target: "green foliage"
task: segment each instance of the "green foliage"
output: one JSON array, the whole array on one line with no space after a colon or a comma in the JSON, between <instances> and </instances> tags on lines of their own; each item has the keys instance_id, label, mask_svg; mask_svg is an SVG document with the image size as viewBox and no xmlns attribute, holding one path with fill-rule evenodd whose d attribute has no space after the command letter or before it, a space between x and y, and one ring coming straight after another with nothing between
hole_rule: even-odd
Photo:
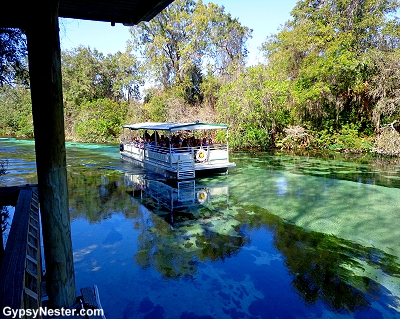
<instances>
[{"instance_id":1,"label":"green foliage","mask_svg":"<svg viewBox=\"0 0 400 319\"><path fill-rule=\"evenodd\" d=\"M361 152L370 151L372 148L372 143L371 138L360 136L359 127L352 124L346 124L338 131L331 129L333 128L316 131L307 130L300 126L289 127L284 129L284 133L277 139L276 146L285 149L304 149L308 148L325 149L338 151L355 152Z\"/></svg>"},{"instance_id":2,"label":"green foliage","mask_svg":"<svg viewBox=\"0 0 400 319\"><path fill-rule=\"evenodd\" d=\"M382 52L376 51L371 54L371 59L373 59L376 70L376 74L372 78L369 94L375 103L375 107L373 111L373 123L378 131L380 127L392 122L400 117L400 91L399 87L400 79L400 49L398 48L392 52Z\"/></svg>"},{"instance_id":3,"label":"green foliage","mask_svg":"<svg viewBox=\"0 0 400 319\"><path fill-rule=\"evenodd\" d=\"M336 141L336 145L340 148L344 149L357 150L369 149L370 148L367 142L360 138L359 135L358 130L356 126L351 124L349 125L344 125L340 133L337 137Z\"/></svg>"},{"instance_id":4,"label":"green foliage","mask_svg":"<svg viewBox=\"0 0 400 319\"><path fill-rule=\"evenodd\" d=\"M148 102L143 105L144 114L144 118L149 121L160 122L162 122L166 121L167 111L167 98L168 98L166 94L160 94L162 95L156 94L158 95L154 95L150 98L149 98Z\"/></svg>"},{"instance_id":5,"label":"green foliage","mask_svg":"<svg viewBox=\"0 0 400 319\"><path fill-rule=\"evenodd\" d=\"M135 57L127 53L118 52L114 55L105 56L96 50L95 51L81 46L71 51L66 51L62 53L62 63L63 81L64 97L67 107L71 104L73 107L85 102L103 98L119 100L137 98L139 94L137 89L142 82L139 72L140 67Z\"/></svg>"},{"instance_id":6,"label":"green foliage","mask_svg":"<svg viewBox=\"0 0 400 319\"><path fill-rule=\"evenodd\" d=\"M336 134L332 132L333 131L328 129L324 129L316 132L312 132L311 145L316 148L321 149L330 149L332 144L333 145L334 145L336 140Z\"/></svg>"},{"instance_id":7,"label":"green foliage","mask_svg":"<svg viewBox=\"0 0 400 319\"><path fill-rule=\"evenodd\" d=\"M312 129L321 129L324 122L334 120L334 126L338 128L347 122L360 122L367 127L372 120L374 103L379 94L372 94L371 86L372 78L379 87L378 79L385 68L377 68L377 60L373 52L379 51L382 56L388 56L396 49L399 38L399 20L390 15L399 7L397 0L381 0L355 1L347 0L325 1L304 0L298 2L291 14L293 19L287 22L282 31L263 44L263 50L271 66L281 80L290 79L291 108L297 110L296 115L300 121L309 123ZM399 82L393 86L387 88L391 93L399 89ZM390 70L397 70L392 62Z\"/></svg>"},{"instance_id":8,"label":"green foliage","mask_svg":"<svg viewBox=\"0 0 400 319\"><path fill-rule=\"evenodd\" d=\"M359 126L352 124L346 124L338 131L328 130L324 130L312 133L312 137L311 142L312 146L317 148L341 151L350 151L354 152L371 151L373 144L371 138L359 135L360 130Z\"/></svg>"},{"instance_id":9,"label":"green foliage","mask_svg":"<svg viewBox=\"0 0 400 319\"><path fill-rule=\"evenodd\" d=\"M228 123L231 128L232 145L239 148L256 148L265 149L271 146L272 139L271 135L276 133L277 129L282 126L291 121L291 115L286 106L287 90L286 82L277 82L269 75L266 68L262 65L249 68L236 79L238 80L223 85L220 90L217 103L217 110L220 116L219 121Z\"/></svg>"},{"instance_id":10,"label":"green foliage","mask_svg":"<svg viewBox=\"0 0 400 319\"><path fill-rule=\"evenodd\" d=\"M203 99L204 104L214 109L216 106L219 91L222 84L220 78L219 78L215 76L210 73L209 73L205 76L204 76L200 85L200 92L202 93Z\"/></svg>"},{"instance_id":11,"label":"green foliage","mask_svg":"<svg viewBox=\"0 0 400 319\"><path fill-rule=\"evenodd\" d=\"M30 91L23 87L19 86L13 87L5 86L0 89L0 134L5 136L6 135L28 137L33 137L33 123L31 106Z\"/></svg>"},{"instance_id":12,"label":"green foliage","mask_svg":"<svg viewBox=\"0 0 400 319\"><path fill-rule=\"evenodd\" d=\"M235 132L231 134L230 145L237 149L253 149L264 150L268 149L271 145L271 137L266 130L251 127L241 132Z\"/></svg>"},{"instance_id":13,"label":"green foliage","mask_svg":"<svg viewBox=\"0 0 400 319\"><path fill-rule=\"evenodd\" d=\"M143 22L130 29L131 35L127 52L106 56L96 50L82 47L62 53L62 63L66 134L67 138L85 141L108 141L119 135L120 125L132 121L185 121L224 122L230 126L230 144L236 148L249 148L266 149L270 147L297 148L315 147L336 150L370 150L372 146L371 137L388 124L400 120L400 21L396 15L399 5L399 0L304 0L297 2L291 13L291 17L278 34L270 36L261 48L268 64L245 68L247 52L246 43L252 32L218 5L190 0L177 0L149 22ZM0 91L0 134L32 137L33 131L29 93L15 84ZM375 150L388 150L389 154L394 152L389 144L391 138L395 148L397 136L384 133L375 142ZM156 83L149 91L141 105L138 100L139 90L145 79Z\"/></svg>"},{"instance_id":14,"label":"green foliage","mask_svg":"<svg viewBox=\"0 0 400 319\"><path fill-rule=\"evenodd\" d=\"M101 99L90 102L86 102L81 105L75 126L75 133L78 140L89 142L113 142L120 134L122 125L125 124L125 120L128 110L128 105L126 102L118 103L110 100L102 99Z\"/></svg>"},{"instance_id":15,"label":"green foliage","mask_svg":"<svg viewBox=\"0 0 400 319\"><path fill-rule=\"evenodd\" d=\"M74 125L78 119L81 104L101 99L106 99L118 101L128 101L133 102L135 98L139 98L139 85L142 84L141 76L139 72L140 67L136 59L131 54L118 52L114 55L109 55L105 56L96 50L95 51L81 46L71 51L62 52L63 91L64 95L66 137L70 139L75 139ZM81 131L79 139L83 138ZM78 126L83 124L79 123Z\"/></svg>"}]
</instances>

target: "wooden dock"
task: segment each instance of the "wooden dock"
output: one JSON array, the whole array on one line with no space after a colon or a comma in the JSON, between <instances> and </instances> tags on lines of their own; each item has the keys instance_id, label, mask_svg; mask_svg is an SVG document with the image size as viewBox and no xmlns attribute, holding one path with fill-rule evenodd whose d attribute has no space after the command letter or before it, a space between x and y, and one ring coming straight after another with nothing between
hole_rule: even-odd
<instances>
[{"instance_id":1,"label":"wooden dock","mask_svg":"<svg viewBox=\"0 0 400 319\"><path fill-rule=\"evenodd\" d=\"M41 309L46 308L45 287L45 277L43 277L41 243L41 226L39 209L38 190L36 185L27 185L23 187L12 187L0 188L0 207L5 206L15 206L15 211L9 235L0 267L0 309ZM94 286L81 289L81 296L77 297L76 304L73 309L77 314L83 309L88 313L99 313L92 310L102 310L97 286ZM87 318L105 319L104 314L93 316L83 316ZM0 318L7 318L2 310ZM60 316L57 318L70 318L71 316ZM29 318L34 317L25 315L21 318ZM83 318L77 315L72 317L73 318ZM47 318L41 315L36 318Z\"/></svg>"}]
</instances>

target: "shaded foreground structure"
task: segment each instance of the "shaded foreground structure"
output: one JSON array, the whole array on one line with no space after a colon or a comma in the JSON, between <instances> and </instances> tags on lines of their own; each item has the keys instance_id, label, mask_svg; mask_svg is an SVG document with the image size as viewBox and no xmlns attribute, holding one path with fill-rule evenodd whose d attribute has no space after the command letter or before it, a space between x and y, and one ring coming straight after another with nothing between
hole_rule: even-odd
<instances>
[{"instance_id":1,"label":"shaded foreground structure","mask_svg":"<svg viewBox=\"0 0 400 319\"><path fill-rule=\"evenodd\" d=\"M149 21L174 0L120 0L116 1L102 0L86 0L82 1L66 0L53 0L42 2L24 0L22 1L8 1L2 5L0 12L0 28L19 28L24 30L27 36L30 78L38 181L38 190L40 206L47 277L47 292L49 299L49 306L55 308L71 308L75 302L75 283L70 225L67 185L66 157L64 123L60 49L58 17L83 19L109 22L113 25L118 22L127 25L133 25L143 21ZM27 240L18 236L15 240Z\"/></svg>"}]
</instances>

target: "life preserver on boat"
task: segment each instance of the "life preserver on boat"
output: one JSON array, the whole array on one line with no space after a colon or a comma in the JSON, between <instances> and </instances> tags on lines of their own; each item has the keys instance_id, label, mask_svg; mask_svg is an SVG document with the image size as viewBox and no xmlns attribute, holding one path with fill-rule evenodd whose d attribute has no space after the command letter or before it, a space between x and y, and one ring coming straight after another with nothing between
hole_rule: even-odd
<instances>
[{"instance_id":1,"label":"life preserver on boat","mask_svg":"<svg viewBox=\"0 0 400 319\"><path fill-rule=\"evenodd\" d=\"M208 196L206 191L207 190L203 189L197 192L197 199L200 204L204 204L202 203L206 202Z\"/></svg>"},{"instance_id":2,"label":"life preserver on boat","mask_svg":"<svg viewBox=\"0 0 400 319\"><path fill-rule=\"evenodd\" d=\"M203 149L199 149L198 151L197 149L196 156L196 161L199 162L204 162L206 159L206 151Z\"/></svg>"},{"instance_id":3,"label":"life preserver on boat","mask_svg":"<svg viewBox=\"0 0 400 319\"><path fill-rule=\"evenodd\" d=\"M122 142L120 145L120 150L121 152L124 151L124 145Z\"/></svg>"}]
</instances>

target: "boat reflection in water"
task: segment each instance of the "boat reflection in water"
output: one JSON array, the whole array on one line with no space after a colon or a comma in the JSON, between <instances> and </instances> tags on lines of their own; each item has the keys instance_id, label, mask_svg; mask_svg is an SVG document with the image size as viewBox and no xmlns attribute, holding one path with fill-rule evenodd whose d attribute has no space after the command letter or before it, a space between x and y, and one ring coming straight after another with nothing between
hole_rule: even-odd
<instances>
[{"instance_id":1,"label":"boat reflection in water","mask_svg":"<svg viewBox=\"0 0 400 319\"><path fill-rule=\"evenodd\" d=\"M176 181L157 179L143 175L125 174L126 184L132 185L132 194L134 198L139 199L141 203L156 213L161 216L168 214L170 218L170 225L189 219L205 218L210 217L211 211L206 212L205 210L201 211L202 206L209 206L214 203L223 204L228 208L229 188L227 184L207 184L201 183L195 180Z\"/></svg>"},{"instance_id":2,"label":"boat reflection in water","mask_svg":"<svg viewBox=\"0 0 400 319\"><path fill-rule=\"evenodd\" d=\"M240 228L240 223L235 217L235 213L230 210L228 205L229 187L225 184L207 184L194 180L177 182L170 184L163 180L152 179L142 175L125 175L125 183L128 187L134 201L140 203L140 218L135 226L142 231L138 239L139 250L134 257L135 262L143 268L152 267L159 272L166 278L175 278L193 276L198 271L198 265L210 260L214 261L226 259L239 251L249 240L242 232Z\"/></svg>"},{"instance_id":3,"label":"boat reflection in water","mask_svg":"<svg viewBox=\"0 0 400 319\"><path fill-rule=\"evenodd\" d=\"M229 197L229 187L223 184L203 184L203 180L199 181L180 182L173 184L140 176L127 176L134 197L141 205L141 219L137 227L143 230L138 238L139 249L134 258L135 262L145 269L152 268L161 273L164 278L201 278L210 266L208 262L223 260L225 265L234 264L235 269L241 269L243 276L249 280L245 287L254 285L256 294L250 297L253 309L261 312L265 310L266 299L260 297L270 294L271 285L276 285L277 289L286 289L275 283L267 283L269 278L280 277L282 271L290 273L291 289L295 289L308 307L320 307L321 303L335 313L347 314L356 313L362 318L376 313L378 308L384 314L382 318L394 318L398 312L398 284L399 265L394 257L376 248L369 248L332 235L307 230L287 221L256 205L244 205L238 202L233 194ZM266 237L262 244L253 238L251 243L246 227L262 234L262 229L268 229L273 234L270 248ZM237 283L236 290L240 292L242 281ZM222 279L219 287L229 286ZM221 267L220 263L211 267ZM287 291L284 296L292 296Z\"/></svg>"}]
</instances>

